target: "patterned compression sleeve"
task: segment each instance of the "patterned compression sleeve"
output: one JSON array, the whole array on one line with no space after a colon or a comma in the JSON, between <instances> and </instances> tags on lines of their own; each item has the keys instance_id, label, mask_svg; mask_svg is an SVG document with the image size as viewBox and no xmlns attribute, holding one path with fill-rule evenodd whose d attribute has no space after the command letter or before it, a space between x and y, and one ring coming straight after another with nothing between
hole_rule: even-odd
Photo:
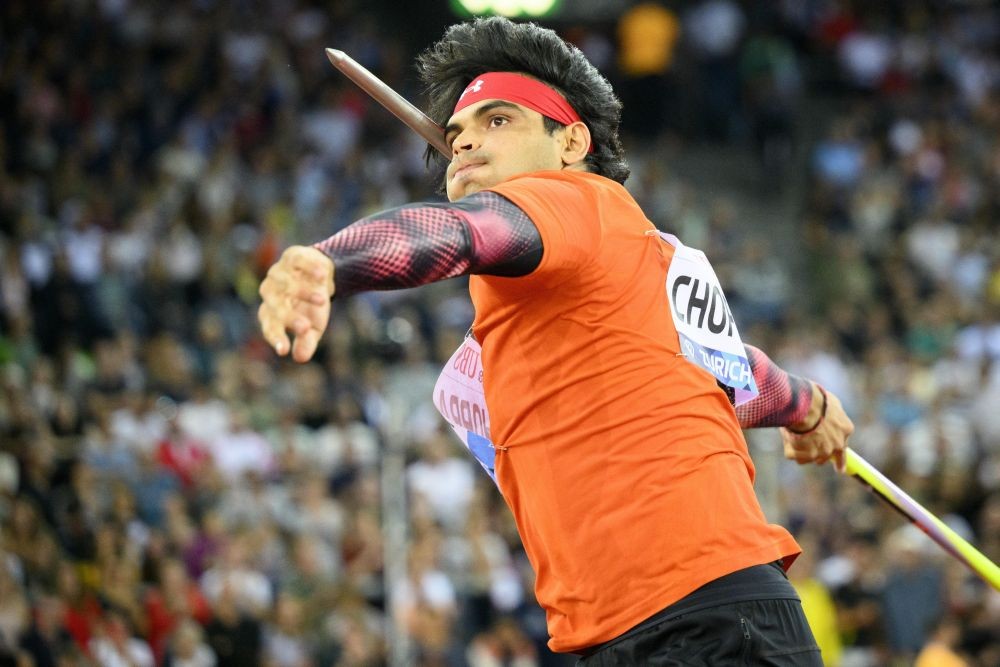
<instances>
[{"instance_id":1,"label":"patterned compression sleeve","mask_svg":"<svg viewBox=\"0 0 1000 667\"><path fill-rule=\"evenodd\" d=\"M314 246L329 256L335 263L335 294L339 297L367 290L389 290L416 286L470 273L504 276L525 276L536 268L542 258L542 242L539 232L526 214L508 199L491 192L480 192L453 203L419 203L382 212L360 220Z\"/></svg>"},{"instance_id":2,"label":"patterned compression sleeve","mask_svg":"<svg viewBox=\"0 0 1000 667\"><path fill-rule=\"evenodd\" d=\"M736 408L736 413L742 428L756 428L784 426L796 423L805 418L811 405L813 391L812 384L809 380L789 374L776 365L762 350L749 345L745 346L758 389L760 393L757 398Z\"/></svg>"}]
</instances>

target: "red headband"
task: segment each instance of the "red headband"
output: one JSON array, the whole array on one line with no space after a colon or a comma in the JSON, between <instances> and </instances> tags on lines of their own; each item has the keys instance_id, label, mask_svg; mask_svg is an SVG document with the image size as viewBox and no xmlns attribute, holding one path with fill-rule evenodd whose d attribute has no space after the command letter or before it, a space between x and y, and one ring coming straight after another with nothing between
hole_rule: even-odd
<instances>
[{"instance_id":1,"label":"red headband","mask_svg":"<svg viewBox=\"0 0 1000 667\"><path fill-rule=\"evenodd\" d=\"M453 114L468 106L485 99L499 99L515 103L536 111L542 115L565 125L581 121L580 117L566 99L551 87L533 78L510 72L489 72L476 77L466 88L455 105ZM593 144L588 150L593 153Z\"/></svg>"}]
</instances>

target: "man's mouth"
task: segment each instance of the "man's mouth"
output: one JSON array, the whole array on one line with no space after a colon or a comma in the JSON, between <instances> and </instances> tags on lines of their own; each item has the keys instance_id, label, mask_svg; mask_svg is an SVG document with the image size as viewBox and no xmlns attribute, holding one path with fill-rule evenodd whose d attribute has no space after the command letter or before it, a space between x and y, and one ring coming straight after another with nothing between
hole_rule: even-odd
<instances>
[{"instance_id":1,"label":"man's mouth","mask_svg":"<svg viewBox=\"0 0 1000 667\"><path fill-rule=\"evenodd\" d=\"M457 169L452 175L453 179L457 178L484 164L484 162L471 162L473 163L466 164Z\"/></svg>"}]
</instances>

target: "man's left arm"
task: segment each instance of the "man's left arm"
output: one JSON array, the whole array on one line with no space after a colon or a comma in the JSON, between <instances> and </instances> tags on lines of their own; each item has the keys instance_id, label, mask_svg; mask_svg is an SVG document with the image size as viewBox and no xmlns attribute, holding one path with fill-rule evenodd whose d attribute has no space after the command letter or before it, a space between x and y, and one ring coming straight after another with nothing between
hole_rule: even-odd
<instances>
[{"instance_id":1,"label":"man's left arm","mask_svg":"<svg viewBox=\"0 0 1000 667\"><path fill-rule=\"evenodd\" d=\"M801 463L825 463L832 458L838 470L843 470L845 446L854 427L837 397L814 382L788 373L779 367L762 350L749 345L745 346L759 393L758 397L735 408L741 428L781 427L785 457Z\"/></svg>"}]
</instances>

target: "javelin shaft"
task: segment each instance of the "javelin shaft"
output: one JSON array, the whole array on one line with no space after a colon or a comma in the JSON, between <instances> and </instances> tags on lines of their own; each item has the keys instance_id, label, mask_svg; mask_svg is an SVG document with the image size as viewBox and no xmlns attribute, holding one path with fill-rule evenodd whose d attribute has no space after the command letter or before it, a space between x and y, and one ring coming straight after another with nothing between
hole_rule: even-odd
<instances>
[{"instance_id":1,"label":"javelin shaft","mask_svg":"<svg viewBox=\"0 0 1000 667\"><path fill-rule=\"evenodd\" d=\"M411 103L364 67L342 51L326 47L326 55L332 64L375 100L423 138L447 158L451 160L452 152L444 139L444 129Z\"/></svg>"},{"instance_id":2,"label":"javelin shaft","mask_svg":"<svg viewBox=\"0 0 1000 667\"><path fill-rule=\"evenodd\" d=\"M988 558L960 536L937 517L918 503L862 457L848 447L846 451L846 472L868 486L875 493L916 525L947 552L972 570L995 588L1000 591L1000 568Z\"/></svg>"}]
</instances>

